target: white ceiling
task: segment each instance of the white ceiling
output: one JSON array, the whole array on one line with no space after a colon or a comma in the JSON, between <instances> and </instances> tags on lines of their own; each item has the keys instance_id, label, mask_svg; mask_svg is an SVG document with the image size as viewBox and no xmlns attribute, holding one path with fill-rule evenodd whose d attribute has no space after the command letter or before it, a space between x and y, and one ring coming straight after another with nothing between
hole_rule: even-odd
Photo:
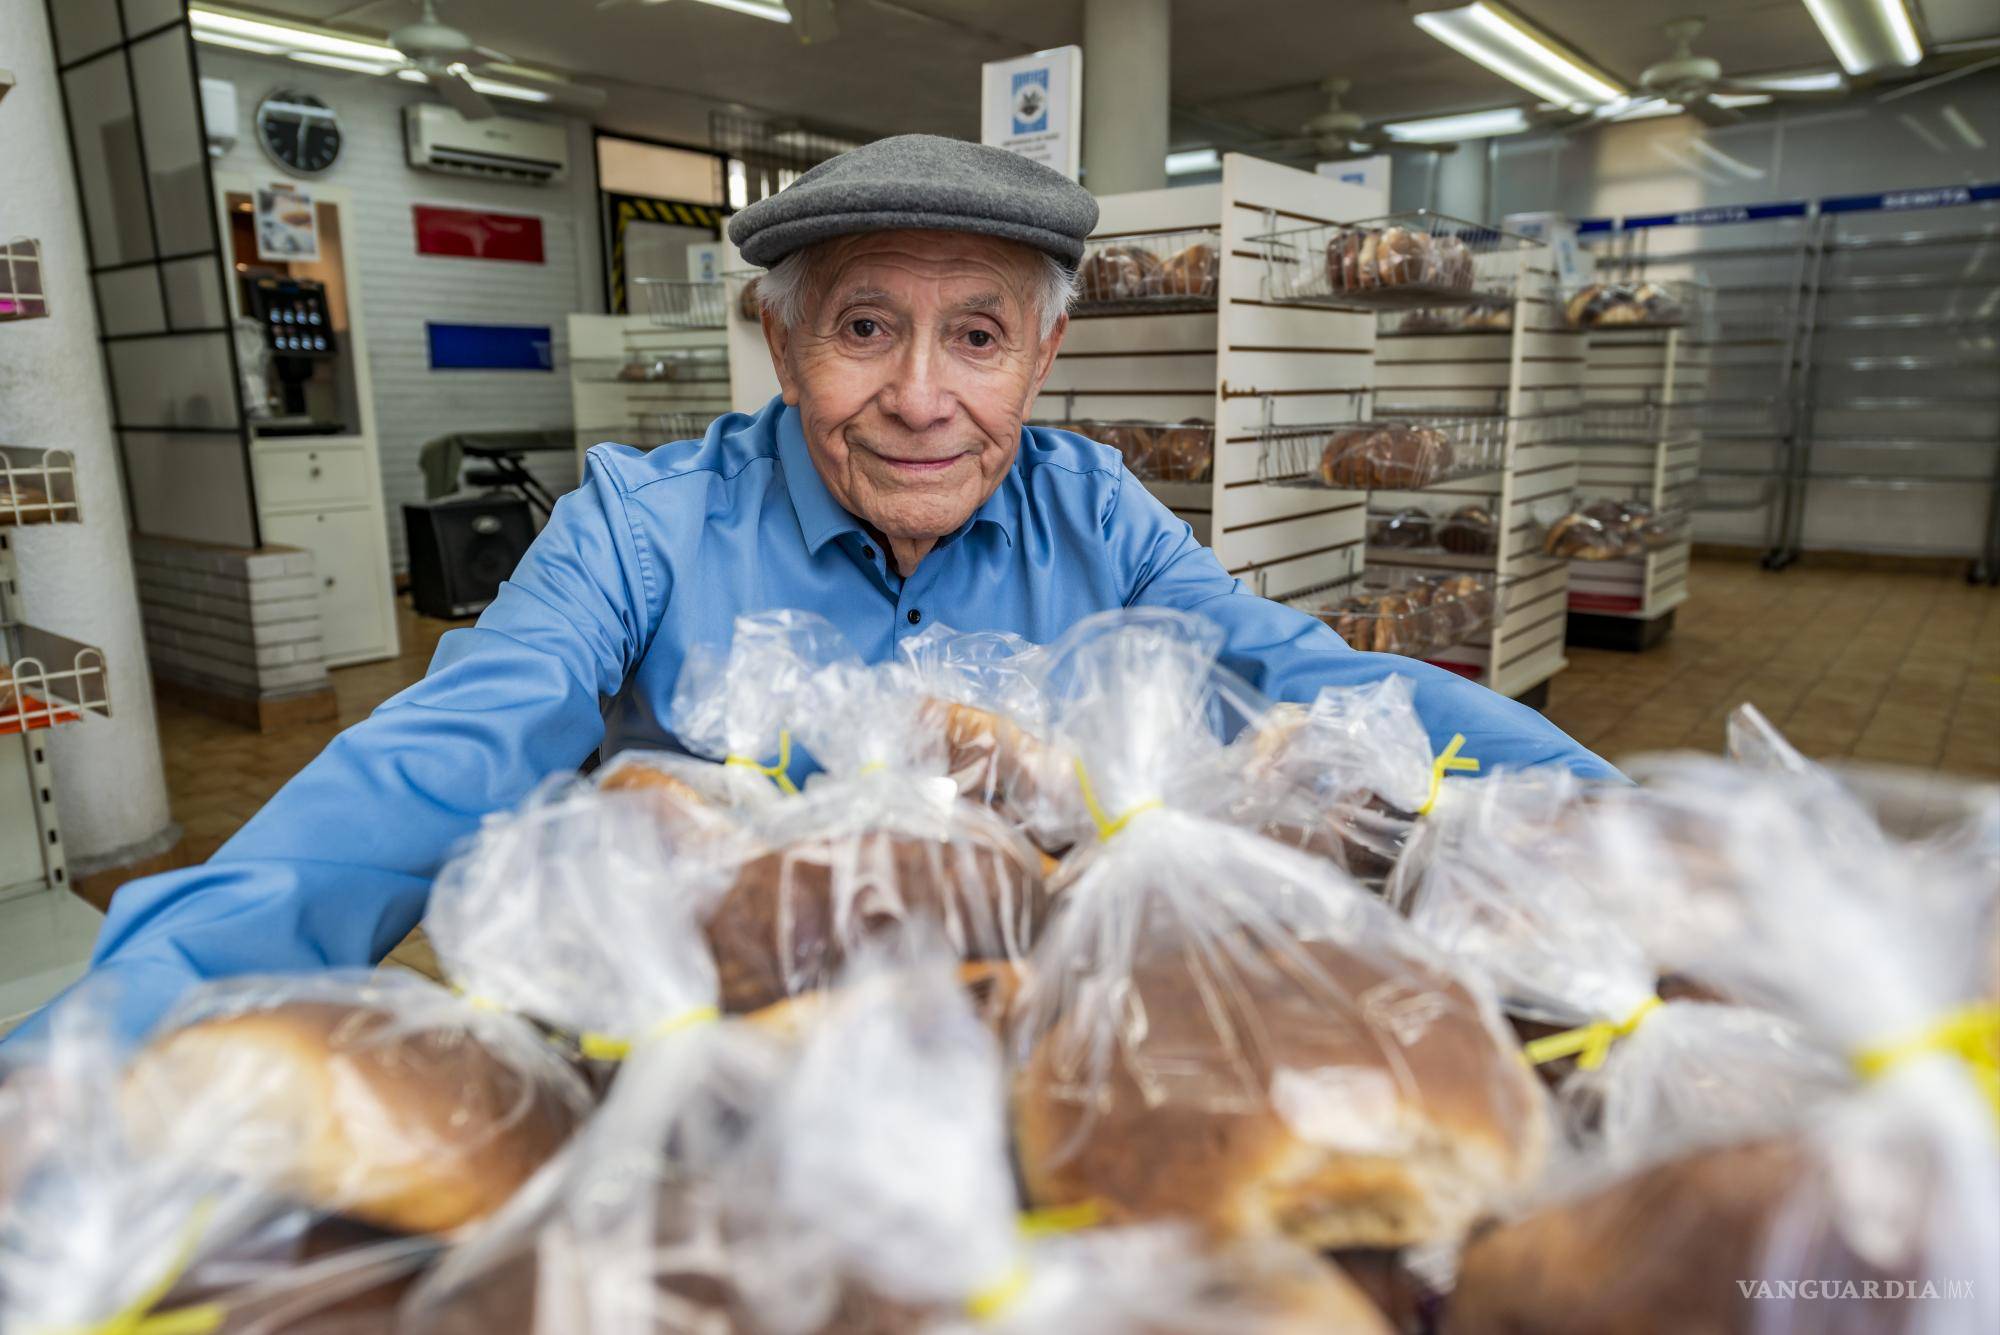
<instances>
[{"instance_id":1,"label":"white ceiling","mask_svg":"<svg viewBox=\"0 0 2000 1335\"><path fill-rule=\"evenodd\" d=\"M867 134L919 131L976 137L978 66L984 61L1080 40L1082 0L834 0L841 35L827 42L802 46L791 28L688 0L598 10L595 0L441 0L440 17L522 62L605 83L612 97L599 121L619 129L689 139L685 105L671 134L661 126L660 88ZM1237 143L1292 132L1324 105L1316 83L1331 74L1353 81L1347 104L1372 119L1396 119L1525 101L1523 94L1414 27L1404 0L1174 0L1172 92L1175 144ZM1701 0L1513 0L1517 8L1628 83L1670 50L1658 25L1701 9ZM1717 6L1697 48L1739 75L1832 65L1831 55L1800 0L1741 0ZM238 6L378 36L416 17L415 0L252 0ZM1988 0L1914 0L1932 42L2000 37L2000 5Z\"/></svg>"}]
</instances>

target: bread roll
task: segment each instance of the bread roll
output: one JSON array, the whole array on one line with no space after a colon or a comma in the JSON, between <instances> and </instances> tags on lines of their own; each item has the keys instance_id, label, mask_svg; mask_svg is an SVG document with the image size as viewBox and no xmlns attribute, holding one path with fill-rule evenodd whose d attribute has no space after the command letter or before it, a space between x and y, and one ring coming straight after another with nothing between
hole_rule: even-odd
<instances>
[{"instance_id":1,"label":"bread roll","mask_svg":"<svg viewBox=\"0 0 2000 1335\"><path fill-rule=\"evenodd\" d=\"M1347 489L1366 489L1373 484L1373 455L1381 434L1380 427L1360 426L1337 432L1325 447L1317 470L1321 482L1326 486Z\"/></svg>"},{"instance_id":2,"label":"bread roll","mask_svg":"<svg viewBox=\"0 0 2000 1335\"><path fill-rule=\"evenodd\" d=\"M977 803L997 809L1023 810L1033 804L1050 764L1049 751L1041 741L1002 715L973 705L934 698L926 700L920 710L922 721L944 734L948 773L961 795Z\"/></svg>"},{"instance_id":3,"label":"bread roll","mask_svg":"<svg viewBox=\"0 0 2000 1335\"><path fill-rule=\"evenodd\" d=\"M196 1022L152 1041L133 1061L120 1098L128 1129L142 1144L189 1106L206 1106L240 1124L212 1147L219 1169L262 1180L315 1206L396 1232L447 1232L492 1213L562 1145L586 1111L582 1086L538 1078L464 1029L413 1028L392 1012L363 1005L299 1000Z\"/></svg>"},{"instance_id":4,"label":"bread roll","mask_svg":"<svg viewBox=\"0 0 2000 1335\"><path fill-rule=\"evenodd\" d=\"M1399 226L1392 226L1382 233L1376 250L1376 263L1380 284L1385 287L1433 283L1434 277L1430 241L1426 234Z\"/></svg>"},{"instance_id":5,"label":"bread roll","mask_svg":"<svg viewBox=\"0 0 2000 1335\"><path fill-rule=\"evenodd\" d=\"M1594 322L1595 304L1604 292L1601 284L1590 284L1580 289L1570 297L1565 306L1565 320L1572 326L1583 326Z\"/></svg>"},{"instance_id":6,"label":"bread roll","mask_svg":"<svg viewBox=\"0 0 2000 1335\"><path fill-rule=\"evenodd\" d=\"M1497 524L1491 512L1484 507L1475 504L1462 507L1452 512L1438 530L1439 543L1445 550L1460 554L1490 554L1497 549Z\"/></svg>"},{"instance_id":7,"label":"bread roll","mask_svg":"<svg viewBox=\"0 0 2000 1335\"><path fill-rule=\"evenodd\" d=\"M1372 527L1368 535L1368 543L1380 547L1399 550L1431 547L1435 541L1433 517L1424 510L1406 507L1379 521Z\"/></svg>"},{"instance_id":8,"label":"bread roll","mask_svg":"<svg viewBox=\"0 0 2000 1335\"><path fill-rule=\"evenodd\" d=\"M1160 281L1160 291L1166 295L1196 297L1211 297L1217 291L1218 257L1214 246L1204 243L1195 243L1178 252L1166 261Z\"/></svg>"},{"instance_id":9,"label":"bread roll","mask_svg":"<svg viewBox=\"0 0 2000 1335\"><path fill-rule=\"evenodd\" d=\"M1458 981L1413 960L1387 960L1322 941L1300 944L1295 954L1238 951L1195 972L1188 957L1165 951L1134 966L1116 1004L1125 1018L1102 1071L1088 1069L1105 1015L1059 1016L1034 1042L1014 1088L1016 1142L1024 1181L1034 1204L1052 1207L1096 1198L1115 1220L1185 1217L1217 1237L1282 1233L1313 1247L1404 1246L1456 1236L1501 1191L1533 1172L1542 1147L1540 1093L1512 1048L1503 1045L1477 1002Z\"/></svg>"},{"instance_id":10,"label":"bread roll","mask_svg":"<svg viewBox=\"0 0 2000 1335\"><path fill-rule=\"evenodd\" d=\"M43 489L23 479L0 479L0 525L53 522L55 512L48 495Z\"/></svg>"},{"instance_id":11,"label":"bread roll","mask_svg":"<svg viewBox=\"0 0 2000 1335\"><path fill-rule=\"evenodd\" d=\"M1167 482L1198 482L1208 478L1212 462L1212 433L1206 420L1198 417L1185 418L1178 427L1160 429L1155 438L1155 480Z\"/></svg>"},{"instance_id":12,"label":"bread roll","mask_svg":"<svg viewBox=\"0 0 2000 1335\"><path fill-rule=\"evenodd\" d=\"M1439 429L1418 425L1399 424L1384 429L1369 445L1369 486L1376 489L1413 490L1428 486L1454 465L1454 452L1448 437Z\"/></svg>"},{"instance_id":13,"label":"bread roll","mask_svg":"<svg viewBox=\"0 0 2000 1335\"><path fill-rule=\"evenodd\" d=\"M1163 268L1159 259L1144 248L1126 245L1108 245L1094 250L1087 256L1078 272L1078 294L1081 302L1127 301L1159 294Z\"/></svg>"},{"instance_id":14,"label":"bread roll","mask_svg":"<svg viewBox=\"0 0 2000 1335\"><path fill-rule=\"evenodd\" d=\"M831 981L851 948L868 938L920 917L939 927L963 960L1016 960L1025 956L1049 909L1040 853L994 822L991 828L968 824L952 842L879 829L811 839L765 853L745 863L704 926L718 965L723 1011L746 1014Z\"/></svg>"}]
</instances>

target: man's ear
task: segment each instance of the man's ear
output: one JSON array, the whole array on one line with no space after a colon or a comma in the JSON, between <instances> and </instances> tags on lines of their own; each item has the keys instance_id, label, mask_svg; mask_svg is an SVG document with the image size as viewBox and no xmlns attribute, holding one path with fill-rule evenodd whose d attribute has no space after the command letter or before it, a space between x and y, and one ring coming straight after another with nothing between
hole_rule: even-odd
<instances>
[{"instance_id":1,"label":"man's ear","mask_svg":"<svg viewBox=\"0 0 2000 1335\"><path fill-rule=\"evenodd\" d=\"M1043 339L1037 353L1037 363L1034 387L1035 393L1031 398L1038 396L1047 377L1051 373L1054 361L1066 336L1070 316L1065 312L1057 321L1047 337Z\"/></svg>"},{"instance_id":2,"label":"man's ear","mask_svg":"<svg viewBox=\"0 0 2000 1335\"><path fill-rule=\"evenodd\" d=\"M799 401L798 390L788 363L789 331L767 308L760 312L761 325L780 385L782 401L789 406L796 406Z\"/></svg>"}]
</instances>

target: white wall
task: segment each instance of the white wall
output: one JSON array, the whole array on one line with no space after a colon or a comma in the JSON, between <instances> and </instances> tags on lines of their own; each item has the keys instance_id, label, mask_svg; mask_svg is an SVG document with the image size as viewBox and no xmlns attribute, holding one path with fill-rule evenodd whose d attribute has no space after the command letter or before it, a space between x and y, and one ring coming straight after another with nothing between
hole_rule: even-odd
<instances>
[{"instance_id":1,"label":"white wall","mask_svg":"<svg viewBox=\"0 0 2000 1335\"><path fill-rule=\"evenodd\" d=\"M567 359L566 315L603 309L592 135L587 122L569 116L571 170L566 183L544 186L491 182L411 169L405 160L401 108L429 95L410 83L203 48L198 48L202 76L228 79L237 86L240 139L214 167L218 175L242 173L259 180L283 179L283 173L255 142L254 117L258 101L280 86L313 92L337 110L343 131L343 152L333 169L315 180L352 193L348 281L359 286L361 327L366 335L393 566L406 568L401 504L423 498L416 453L423 440L457 430L568 428L572 417ZM421 203L530 214L542 219L546 262L540 265L418 255L411 206ZM551 372L430 371L425 321L547 324L557 345ZM565 452L533 456L537 475L559 492L576 484L576 459ZM528 111L503 103L507 115L535 115Z\"/></svg>"}]
</instances>

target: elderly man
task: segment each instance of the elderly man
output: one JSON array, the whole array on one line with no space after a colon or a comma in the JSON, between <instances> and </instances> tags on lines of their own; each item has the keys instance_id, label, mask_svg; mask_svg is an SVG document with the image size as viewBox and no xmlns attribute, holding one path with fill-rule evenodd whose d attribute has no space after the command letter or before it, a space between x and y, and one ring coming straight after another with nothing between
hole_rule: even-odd
<instances>
[{"instance_id":1,"label":"elderly man","mask_svg":"<svg viewBox=\"0 0 2000 1335\"><path fill-rule=\"evenodd\" d=\"M754 414L720 417L702 439L650 452L603 444L479 624L443 636L428 675L336 740L204 866L136 881L119 892L95 954L95 969L121 975L125 1023L138 1030L197 977L371 963L419 919L431 879L448 849L488 813L518 803L543 776L634 744L674 746L663 716L689 646L727 640L739 612L791 606L825 613L871 661L934 622L1052 640L1080 618L1106 608L1162 604L1210 617L1227 634L1226 662L1274 696L1304 701L1324 686L1408 673L1434 738L1462 731L1487 765L1558 762L1597 776L1612 772L1531 711L1411 659L1353 653L1321 622L1248 593L1123 467L1116 452L1073 435L1023 425L1063 341L1076 265L1098 212L1092 196L1062 176L1002 151L921 135L880 141L823 164L732 220L731 237L762 266L763 325L783 394Z\"/></svg>"}]
</instances>

